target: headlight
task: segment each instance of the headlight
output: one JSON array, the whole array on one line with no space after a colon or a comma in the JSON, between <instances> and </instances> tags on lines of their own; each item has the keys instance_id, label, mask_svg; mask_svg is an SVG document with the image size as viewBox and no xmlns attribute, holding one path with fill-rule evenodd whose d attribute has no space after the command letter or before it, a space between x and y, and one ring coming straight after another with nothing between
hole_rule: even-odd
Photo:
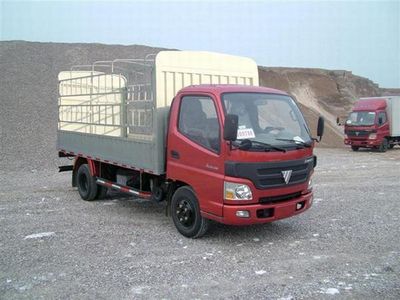
<instances>
[{"instance_id":1,"label":"headlight","mask_svg":"<svg viewBox=\"0 0 400 300\"><path fill-rule=\"evenodd\" d=\"M376 139L377 137L376 133L373 133L369 134L369 139Z\"/></svg>"},{"instance_id":2,"label":"headlight","mask_svg":"<svg viewBox=\"0 0 400 300\"><path fill-rule=\"evenodd\" d=\"M244 184L240 184L229 182L224 182L224 199L227 200L252 200L252 194L251 190L248 186Z\"/></svg>"}]
</instances>

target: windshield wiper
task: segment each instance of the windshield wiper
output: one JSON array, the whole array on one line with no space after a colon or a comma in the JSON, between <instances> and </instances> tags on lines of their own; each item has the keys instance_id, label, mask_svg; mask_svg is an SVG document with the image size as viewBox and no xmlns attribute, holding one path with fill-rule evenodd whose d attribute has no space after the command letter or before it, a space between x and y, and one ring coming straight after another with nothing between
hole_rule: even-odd
<instances>
[{"instance_id":1,"label":"windshield wiper","mask_svg":"<svg viewBox=\"0 0 400 300\"><path fill-rule=\"evenodd\" d=\"M311 146L311 144L298 140L290 139L277 139L275 140L283 141L287 141L295 143L298 145L301 145L305 147L310 148Z\"/></svg>"},{"instance_id":2,"label":"windshield wiper","mask_svg":"<svg viewBox=\"0 0 400 300\"><path fill-rule=\"evenodd\" d=\"M270 144L261 142L254 140L245 139L244 141L243 139L239 146L239 149L243 150L247 150L251 148L253 143L254 144L260 145L262 146L267 147L269 148L264 148L264 150L268 150L272 149L283 152L286 152L286 149L281 148Z\"/></svg>"}]
</instances>

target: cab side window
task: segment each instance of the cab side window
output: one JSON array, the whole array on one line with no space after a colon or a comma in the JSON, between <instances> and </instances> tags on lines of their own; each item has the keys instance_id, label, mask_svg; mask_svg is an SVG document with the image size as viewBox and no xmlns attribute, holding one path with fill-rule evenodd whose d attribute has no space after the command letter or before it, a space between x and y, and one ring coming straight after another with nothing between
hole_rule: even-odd
<instances>
[{"instance_id":1,"label":"cab side window","mask_svg":"<svg viewBox=\"0 0 400 300\"><path fill-rule=\"evenodd\" d=\"M378 115L378 124L381 125L385 124L387 120L386 117L386 113L384 112L380 112Z\"/></svg>"},{"instance_id":2,"label":"cab side window","mask_svg":"<svg viewBox=\"0 0 400 300\"><path fill-rule=\"evenodd\" d=\"M206 148L214 152L220 153L220 126L218 121L216 109L213 101L211 98L203 96L186 96L182 98L180 106L178 130L189 139Z\"/></svg>"}]
</instances>

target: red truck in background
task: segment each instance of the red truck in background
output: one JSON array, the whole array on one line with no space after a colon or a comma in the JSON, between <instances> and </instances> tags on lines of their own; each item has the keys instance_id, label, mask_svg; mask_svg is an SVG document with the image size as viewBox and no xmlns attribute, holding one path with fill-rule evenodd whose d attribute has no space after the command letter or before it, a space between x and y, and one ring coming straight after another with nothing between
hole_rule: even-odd
<instances>
[{"instance_id":1,"label":"red truck in background","mask_svg":"<svg viewBox=\"0 0 400 300\"><path fill-rule=\"evenodd\" d=\"M351 146L352 151L357 151L361 148L377 148L380 152L384 152L388 149L400 144L400 96L387 96L385 97L374 97L362 98L357 101L352 111L349 115L345 123L345 136L344 143Z\"/></svg>"},{"instance_id":2,"label":"red truck in background","mask_svg":"<svg viewBox=\"0 0 400 300\"><path fill-rule=\"evenodd\" d=\"M206 52L174 51L163 51L154 56L149 56L142 60L134 59L121 59L95 63L86 70L73 69L59 73L59 111L57 147L60 157L74 157L74 165L60 166L60 171L72 171L72 185L77 187L81 198L88 201L102 198L110 188L143 198L167 202L167 208L178 231L186 237L197 238L206 233L210 219L225 224L245 225L270 222L299 214L311 207L313 198L311 178L318 159L313 153L314 142L321 140L325 121L320 117L318 122L317 139L312 137L309 129L295 101L285 92L258 86L258 69L254 61L245 58Z\"/></svg>"}]
</instances>

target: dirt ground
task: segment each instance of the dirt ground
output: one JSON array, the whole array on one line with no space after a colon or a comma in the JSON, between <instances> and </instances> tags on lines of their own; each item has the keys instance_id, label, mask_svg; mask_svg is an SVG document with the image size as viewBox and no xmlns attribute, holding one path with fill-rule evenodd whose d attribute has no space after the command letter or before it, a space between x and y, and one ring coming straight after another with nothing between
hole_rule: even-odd
<instances>
[{"instance_id":1,"label":"dirt ground","mask_svg":"<svg viewBox=\"0 0 400 300\"><path fill-rule=\"evenodd\" d=\"M185 238L176 231L170 219L164 215L164 205L112 194L106 200L91 202L82 201L74 188L70 187L70 173L57 173L55 169L26 172L0 172L0 299L213 299L218 298L245 299L400 299L400 208L399 204L400 146L386 153L366 151L352 152L348 149L317 149L318 163L314 177L315 198L313 207L305 213L295 217L262 226L234 227L215 224L205 238L194 240Z\"/></svg>"}]
</instances>

